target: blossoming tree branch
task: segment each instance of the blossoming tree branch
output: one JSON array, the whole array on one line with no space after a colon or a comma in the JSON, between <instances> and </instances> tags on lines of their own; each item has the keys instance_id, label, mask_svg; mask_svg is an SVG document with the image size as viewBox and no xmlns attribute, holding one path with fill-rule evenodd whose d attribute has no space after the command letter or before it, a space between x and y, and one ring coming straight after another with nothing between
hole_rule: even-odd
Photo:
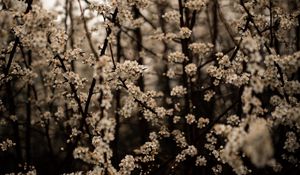
<instances>
[{"instance_id":1,"label":"blossoming tree branch","mask_svg":"<svg viewBox=\"0 0 300 175\"><path fill-rule=\"evenodd\" d=\"M67 0L57 1L53 8L46 10L41 0L0 0L0 168L0 174L34 174L143 175L211 175L235 174L239 175L254 174L300 174L300 33L300 0L134 0Z\"/></svg>"}]
</instances>

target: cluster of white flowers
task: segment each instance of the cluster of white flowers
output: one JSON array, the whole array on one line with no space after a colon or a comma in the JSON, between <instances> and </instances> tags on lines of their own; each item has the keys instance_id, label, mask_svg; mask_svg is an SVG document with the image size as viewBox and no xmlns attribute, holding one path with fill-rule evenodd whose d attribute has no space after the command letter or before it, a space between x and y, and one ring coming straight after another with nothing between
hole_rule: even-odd
<instances>
[{"instance_id":1,"label":"cluster of white flowers","mask_svg":"<svg viewBox=\"0 0 300 175\"><path fill-rule=\"evenodd\" d=\"M212 151L214 151L216 149L217 139L211 130L210 132L206 134L206 140L207 142L204 146L207 150Z\"/></svg>"},{"instance_id":2,"label":"cluster of white flowers","mask_svg":"<svg viewBox=\"0 0 300 175\"><path fill-rule=\"evenodd\" d=\"M184 162L182 161L186 160L186 156L190 156L192 157L196 156L198 152L195 146L191 145L190 145L185 149L184 149L176 156L175 161L178 162Z\"/></svg>"},{"instance_id":3,"label":"cluster of white flowers","mask_svg":"<svg viewBox=\"0 0 300 175\"><path fill-rule=\"evenodd\" d=\"M74 138L81 134L82 134L82 132L76 128L72 128L71 133L69 137L71 138L67 140L67 142L71 142Z\"/></svg>"},{"instance_id":4,"label":"cluster of white flowers","mask_svg":"<svg viewBox=\"0 0 300 175\"><path fill-rule=\"evenodd\" d=\"M176 51L171 53L168 55L168 61L172 63L182 63L188 59L182 52Z\"/></svg>"},{"instance_id":5,"label":"cluster of white flowers","mask_svg":"<svg viewBox=\"0 0 300 175\"><path fill-rule=\"evenodd\" d=\"M285 100L277 96L276 96L272 98L271 97L272 102L275 107L274 111L271 114L274 121L274 125L281 125L288 126L292 128L295 127L299 132L300 126L300 121L299 123L300 113L300 103L296 103L295 105L288 104Z\"/></svg>"},{"instance_id":6,"label":"cluster of white flowers","mask_svg":"<svg viewBox=\"0 0 300 175\"><path fill-rule=\"evenodd\" d=\"M133 156L131 155L126 155L121 161L119 165L120 169L118 173L121 175L130 175L133 170L134 170L136 166L135 164L135 160Z\"/></svg>"},{"instance_id":7,"label":"cluster of white flowers","mask_svg":"<svg viewBox=\"0 0 300 175\"><path fill-rule=\"evenodd\" d=\"M157 141L157 137L152 135L152 137L150 137L151 141L146 142L138 149L134 150L134 152L138 155L135 159L145 163L148 162L154 161L155 159L155 157L158 153L160 145L158 139Z\"/></svg>"},{"instance_id":8,"label":"cluster of white flowers","mask_svg":"<svg viewBox=\"0 0 300 175\"><path fill-rule=\"evenodd\" d=\"M197 125L197 127L201 129L205 127L205 125L206 127L209 122L209 118L200 117L198 120Z\"/></svg>"},{"instance_id":9,"label":"cluster of white flowers","mask_svg":"<svg viewBox=\"0 0 300 175\"><path fill-rule=\"evenodd\" d=\"M162 16L167 22L171 23L171 22L179 24L180 14L179 12L175 10L170 10L172 11L168 11Z\"/></svg>"},{"instance_id":10,"label":"cluster of white flowers","mask_svg":"<svg viewBox=\"0 0 300 175\"><path fill-rule=\"evenodd\" d=\"M192 10L198 10L198 11L202 10L203 7L206 6L209 1L205 0L189 0L185 3L185 7L186 7Z\"/></svg>"},{"instance_id":11,"label":"cluster of white flowers","mask_svg":"<svg viewBox=\"0 0 300 175\"><path fill-rule=\"evenodd\" d=\"M228 136L229 134L232 130L232 126L223 124L215 124L213 128L214 129L214 133L218 135Z\"/></svg>"},{"instance_id":12,"label":"cluster of white flowers","mask_svg":"<svg viewBox=\"0 0 300 175\"><path fill-rule=\"evenodd\" d=\"M173 87L171 92L170 95L172 96L183 97L186 93L187 95L187 89L181 85L177 85L179 86L175 86L174 89Z\"/></svg>"},{"instance_id":13,"label":"cluster of white flowers","mask_svg":"<svg viewBox=\"0 0 300 175\"><path fill-rule=\"evenodd\" d=\"M214 84L217 85L220 83L220 80L224 79L226 83L232 84L239 87L243 85L248 84L250 80L250 74L248 73L241 73L240 68L241 70L242 64L240 63L240 59L239 61L235 61L230 64L230 66L225 62L227 67L230 67L228 68L226 70L224 65L220 65L220 67L218 67L211 65L207 67L207 73L211 76L215 78L216 78Z\"/></svg>"},{"instance_id":14,"label":"cluster of white flowers","mask_svg":"<svg viewBox=\"0 0 300 175\"><path fill-rule=\"evenodd\" d=\"M218 175L216 174L221 174L223 169L222 167L223 166L219 164L217 165L213 167L212 166L212 170L214 173L214 174Z\"/></svg>"},{"instance_id":15,"label":"cluster of white flowers","mask_svg":"<svg viewBox=\"0 0 300 175\"><path fill-rule=\"evenodd\" d=\"M212 51L213 46L214 48L213 44L209 43L193 43L189 45L189 48L193 53L201 55L205 55Z\"/></svg>"},{"instance_id":16,"label":"cluster of white flowers","mask_svg":"<svg viewBox=\"0 0 300 175\"><path fill-rule=\"evenodd\" d=\"M211 90L209 90L205 92L204 96L204 100L208 102L209 102L214 95L215 95L215 91Z\"/></svg>"},{"instance_id":17,"label":"cluster of white flowers","mask_svg":"<svg viewBox=\"0 0 300 175\"><path fill-rule=\"evenodd\" d=\"M90 9L97 12L99 14L105 14L109 13L112 9L112 6L110 4L106 3L99 3L97 4L94 2L89 5L89 9Z\"/></svg>"},{"instance_id":18,"label":"cluster of white flowers","mask_svg":"<svg viewBox=\"0 0 300 175\"><path fill-rule=\"evenodd\" d=\"M236 115L231 115L226 118L228 124L233 125L238 125L240 122L240 120L238 116Z\"/></svg>"},{"instance_id":19,"label":"cluster of white flowers","mask_svg":"<svg viewBox=\"0 0 300 175\"><path fill-rule=\"evenodd\" d=\"M173 129L172 134L174 137L175 141L178 147L179 146L181 148L183 148L187 146L188 145L186 139L184 135L184 133L179 130L174 130Z\"/></svg>"},{"instance_id":20,"label":"cluster of white flowers","mask_svg":"<svg viewBox=\"0 0 300 175\"><path fill-rule=\"evenodd\" d=\"M167 110L163 107L159 107L155 108L156 115L160 118L163 118L168 114L172 113L172 109L168 111L169 110Z\"/></svg>"},{"instance_id":21,"label":"cluster of white flowers","mask_svg":"<svg viewBox=\"0 0 300 175\"><path fill-rule=\"evenodd\" d=\"M106 117L101 118L100 121L97 122L94 130L97 134L101 134L102 136L103 141L108 142L109 142L114 140L115 128L116 122L114 118L105 116Z\"/></svg>"},{"instance_id":22,"label":"cluster of white flowers","mask_svg":"<svg viewBox=\"0 0 300 175\"><path fill-rule=\"evenodd\" d=\"M90 160L89 149L85 147L78 147L74 150L73 154L74 158L77 158L82 160L86 162L93 163L95 163Z\"/></svg>"},{"instance_id":23,"label":"cluster of white flowers","mask_svg":"<svg viewBox=\"0 0 300 175\"><path fill-rule=\"evenodd\" d=\"M299 60L300 58L300 53L299 51L294 53L293 54L281 56L275 55L271 55L266 58L265 63L265 64L269 66L273 64L272 62L274 61L279 64L281 68L284 72L284 73L290 77L291 75L297 71L300 66Z\"/></svg>"},{"instance_id":24,"label":"cluster of white flowers","mask_svg":"<svg viewBox=\"0 0 300 175\"><path fill-rule=\"evenodd\" d=\"M82 49L78 48L73 48L75 49L70 49L66 50L66 53L65 51L63 59L69 62L77 60L79 58L84 58L85 54Z\"/></svg>"},{"instance_id":25,"label":"cluster of white flowers","mask_svg":"<svg viewBox=\"0 0 300 175\"><path fill-rule=\"evenodd\" d=\"M192 33L192 31L187 27L183 27L181 28L180 29L179 36L181 39L185 39L190 37Z\"/></svg>"},{"instance_id":26,"label":"cluster of white flowers","mask_svg":"<svg viewBox=\"0 0 300 175\"><path fill-rule=\"evenodd\" d=\"M191 125L192 124L196 121L195 116L192 114L188 114L185 116L187 124Z\"/></svg>"},{"instance_id":27,"label":"cluster of white flowers","mask_svg":"<svg viewBox=\"0 0 300 175\"><path fill-rule=\"evenodd\" d=\"M17 69L20 68L16 66L16 67L13 68L10 74L13 76L16 75L16 76L20 76L20 79L24 81L25 84L26 82L31 85L35 83L37 76L38 78L38 74L32 70L28 69L29 68Z\"/></svg>"},{"instance_id":28,"label":"cluster of white flowers","mask_svg":"<svg viewBox=\"0 0 300 175\"><path fill-rule=\"evenodd\" d=\"M4 151L8 150L9 148L15 146L15 142L14 144L13 141L9 139L5 139L7 140L1 142L0 145L1 150Z\"/></svg>"},{"instance_id":29,"label":"cluster of white flowers","mask_svg":"<svg viewBox=\"0 0 300 175\"><path fill-rule=\"evenodd\" d=\"M207 162L206 158L203 156L197 156L196 160L195 164L196 162L196 166L206 166Z\"/></svg>"},{"instance_id":30,"label":"cluster of white flowers","mask_svg":"<svg viewBox=\"0 0 300 175\"><path fill-rule=\"evenodd\" d=\"M174 116L173 119L173 123L175 124L179 122L181 118L180 116Z\"/></svg>"},{"instance_id":31,"label":"cluster of white flowers","mask_svg":"<svg viewBox=\"0 0 300 175\"><path fill-rule=\"evenodd\" d=\"M133 98L141 103L144 103L148 107L152 109L153 109L158 106L157 105L156 100L150 95L141 91L141 89L139 87L132 83L130 83L126 84L126 85L128 93L130 93L133 97ZM146 109L145 111L147 111ZM153 113L152 111L151 113Z\"/></svg>"},{"instance_id":32,"label":"cluster of white flowers","mask_svg":"<svg viewBox=\"0 0 300 175\"><path fill-rule=\"evenodd\" d=\"M164 41L170 41L176 38L178 38L178 36L174 33L172 32L162 33L158 31L155 32L147 38L160 41L166 40Z\"/></svg>"},{"instance_id":33,"label":"cluster of white flowers","mask_svg":"<svg viewBox=\"0 0 300 175\"><path fill-rule=\"evenodd\" d=\"M137 109L138 105L135 101L135 99L131 96L125 97L126 99L124 100L125 102L123 106L120 110L119 112L123 117L128 118L132 115L133 112Z\"/></svg>"},{"instance_id":34,"label":"cluster of white flowers","mask_svg":"<svg viewBox=\"0 0 300 175\"><path fill-rule=\"evenodd\" d=\"M75 89L82 88L84 87L86 82L87 82L87 79L85 78L81 78L80 75L72 71L70 71L63 74L63 75L66 80L70 83L74 85L77 88Z\"/></svg>"},{"instance_id":35,"label":"cluster of white flowers","mask_svg":"<svg viewBox=\"0 0 300 175\"><path fill-rule=\"evenodd\" d=\"M127 60L123 62L125 63L119 63L116 65L116 69L115 71L118 76L123 80L129 80L134 81L138 79L146 69L146 67L142 65L139 65L137 61L131 61Z\"/></svg>"},{"instance_id":36,"label":"cluster of white flowers","mask_svg":"<svg viewBox=\"0 0 300 175\"><path fill-rule=\"evenodd\" d=\"M197 73L197 68L196 64L192 63L189 64L185 66L185 71L188 76L192 76L191 77L196 75Z\"/></svg>"},{"instance_id":37,"label":"cluster of white flowers","mask_svg":"<svg viewBox=\"0 0 300 175\"><path fill-rule=\"evenodd\" d=\"M129 8L125 6L126 7L121 6L124 7L120 9L117 16L118 20L122 25L126 26L130 26L132 23L132 22L134 19L133 15Z\"/></svg>"},{"instance_id":38,"label":"cluster of white flowers","mask_svg":"<svg viewBox=\"0 0 300 175\"><path fill-rule=\"evenodd\" d=\"M66 44L67 39L67 35L62 29L56 28L54 23L52 20L54 19L54 15L50 13L45 12L42 8L33 4L31 12L21 16L21 20L25 22L24 25L17 25L14 29L15 34L21 39L23 45L29 47L36 49L40 52L40 49L45 50L46 46L50 46L51 50L57 53L62 53ZM36 32L30 32L34 30Z\"/></svg>"},{"instance_id":39,"label":"cluster of white flowers","mask_svg":"<svg viewBox=\"0 0 300 175\"><path fill-rule=\"evenodd\" d=\"M286 136L287 136L286 140L284 144L284 149L285 149L290 152L295 152L298 148L299 150L300 145L297 140L297 137L295 133L293 132L287 132Z\"/></svg>"},{"instance_id":40,"label":"cluster of white flowers","mask_svg":"<svg viewBox=\"0 0 300 175\"><path fill-rule=\"evenodd\" d=\"M107 163L109 163L112 156L112 151L110 148L109 144L103 141L101 137L97 136L96 136L92 138L92 143L95 148L93 151L90 151L89 148L80 146L75 149L73 153L74 158L84 160L82 161L96 165L100 165L107 166Z\"/></svg>"},{"instance_id":41,"label":"cluster of white flowers","mask_svg":"<svg viewBox=\"0 0 300 175\"><path fill-rule=\"evenodd\" d=\"M219 64L225 67L229 67L231 64L230 60L228 55L224 55L223 53L219 52L216 54L217 58Z\"/></svg>"}]
</instances>

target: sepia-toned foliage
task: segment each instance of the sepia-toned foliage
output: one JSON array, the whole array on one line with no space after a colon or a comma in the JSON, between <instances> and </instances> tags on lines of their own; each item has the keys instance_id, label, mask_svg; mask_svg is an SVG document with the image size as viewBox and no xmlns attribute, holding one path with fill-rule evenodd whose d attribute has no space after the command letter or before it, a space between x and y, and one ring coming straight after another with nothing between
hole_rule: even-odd
<instances>
[{"instance_id":1,"label":"sepia-toned foliage","mask_svg":"<svg viewBox=\"0 0 300 175\"><path fill-rule=\"evenodd\" d=\"M53 8L46 10L42 0L0 0L0 167L0 174L62 174L115 175L148 174L160 175L199 174L207 175L212 174L300 174L300 157L300 8L300 0L101 0L69 0L57 1Z\"/></svg>"}]
</instances>

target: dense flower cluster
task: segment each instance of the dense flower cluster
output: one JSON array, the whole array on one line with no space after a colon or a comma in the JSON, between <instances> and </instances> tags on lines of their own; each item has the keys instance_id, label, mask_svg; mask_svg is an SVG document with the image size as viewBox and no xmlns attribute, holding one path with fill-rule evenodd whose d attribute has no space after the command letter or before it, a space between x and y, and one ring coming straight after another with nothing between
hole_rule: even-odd
<instances>
[{"instance_id":1,"label":"dense flower cluster","mask_svg":"<svg viewBox=\"0 0 300 175\"><path fill-rule=\"evenodd\" d=\"M6 140L1 142L0 145L2 151L5 151L11 147L15 145L16 144L11 141L13 140L7 139Z\"/></svg>"},{"instance_id":2,"label":"dense flower cluster","mask_svg":"<svg viewBox=\"0 0 300 175\"><path fill-rule=\"evenodd\" d=\"M193 63L191 63L185 66L185 72L188 74L186 75L192 76L196 75L197 71L197 66Z\"/></svg>"},{"instance_id":3,"label":"dense flower cluster","mask_svg":"<svg viewBox=\"0 0 300 175\"><path fill-rule=\"evenodd\" d=\"M180 13L178 11L174 10L170 11L169 11L165 13L162 17L168 22L173 23L178 23L179 25Z\"/></svg>"},{"instance_id":4,"label":"dense flower cluster","mask_svg":"<svg viewBox=\"0 0 300 175\"><path fill-rule=\"evenodd\" d=\"M202 10L203 7L207 4L207 0L190 0L185 3L185 7L186 7L192 10Z\"/></svg>"},{"instance_id":5,"label":"dense flower cluster","mask_svg":"<svg viewBox=\"0 0 300 175\"><path fill-rule=\"evenodd\" d=\"M168 55L168 60L169 62L180 63L185 62L183 61L187 60L187 58L182 52L176 51L177 52L173 52Z\"/></svg>"},{"instance_id":6,"label":"dense flower cluster","mask_svg":"<svg viewBox=\"0 0 300 175\"><path fill-rule=\"evenodd\" d=\"M180 85L176 86L172 89L172 90L170 94L172 96L176 96L180 97L184 96L187 92L187 89L184 87Z\"/></svg>"}]
</instances>

